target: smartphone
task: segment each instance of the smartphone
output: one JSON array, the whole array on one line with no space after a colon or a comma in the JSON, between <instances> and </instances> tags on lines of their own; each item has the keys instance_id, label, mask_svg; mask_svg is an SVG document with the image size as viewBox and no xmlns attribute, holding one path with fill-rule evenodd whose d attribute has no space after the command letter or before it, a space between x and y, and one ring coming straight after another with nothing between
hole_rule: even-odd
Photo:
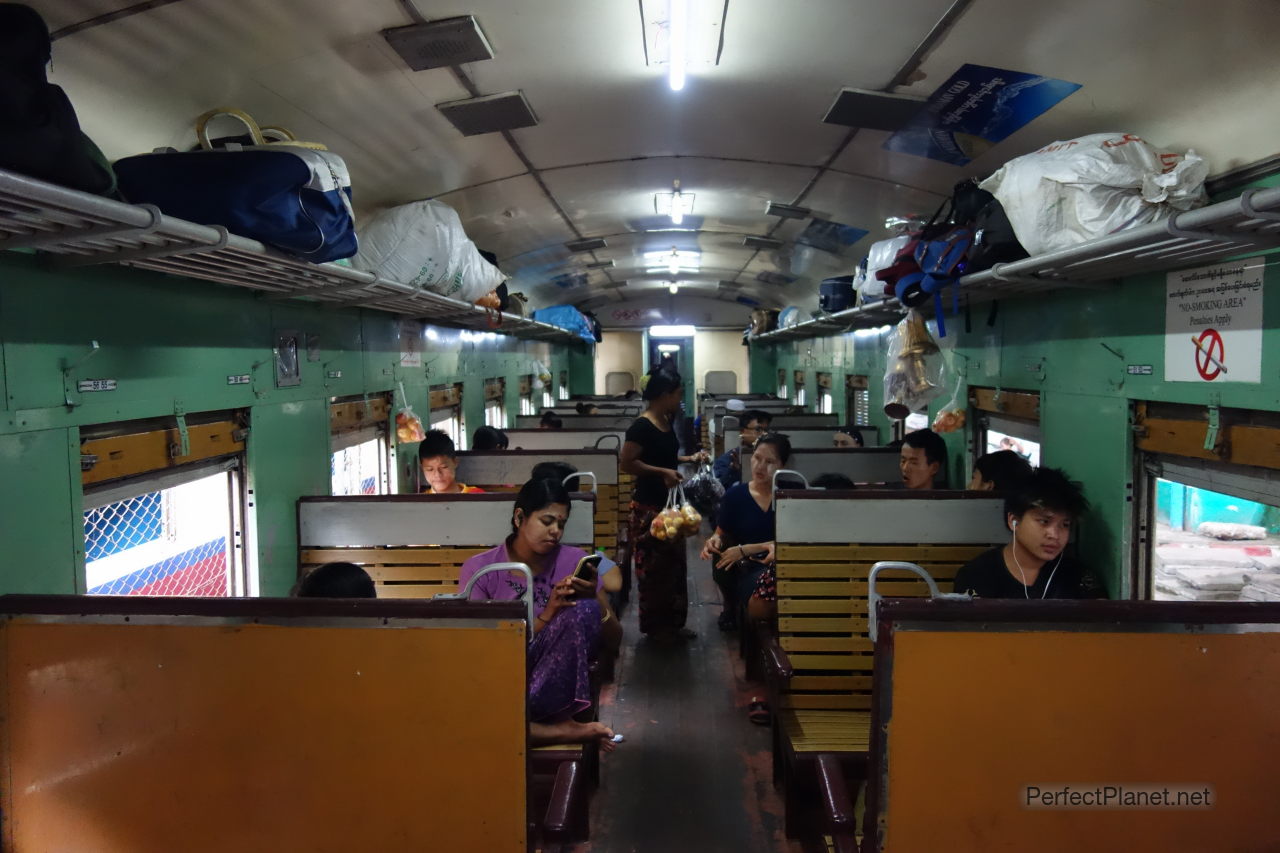
<instances>
[{"instance_id":1,"label":"smartphone","mask_svg":"<svg viewBox=\"0 0 1280 853\"><path fill-rule=\"evenodd\" d=\"M597 583L598 571L601 560L601 555L597 554L589 554L580 560L574 570L572 577L579 578L588 582L594 587Z\"/></svg>"}]
</instances>

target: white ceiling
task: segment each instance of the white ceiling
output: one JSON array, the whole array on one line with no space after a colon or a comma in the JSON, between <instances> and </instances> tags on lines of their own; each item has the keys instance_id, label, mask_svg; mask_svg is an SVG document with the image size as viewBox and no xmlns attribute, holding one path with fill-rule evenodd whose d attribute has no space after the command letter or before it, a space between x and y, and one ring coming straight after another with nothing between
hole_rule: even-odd
<instances>
[{"instance_id":1,"label":"white ceiling","mask_svg":"<svg viewBox=\"0 0 1280 853\"><path fill-rule=\"evenodd\" d=\"M669 276L645 274L642 252L675 244L702 251L700 272L684 276L684 294L810 306L820 278L849 272L891 214L930 211L955 182L1054 140L1103 131L1132 132L1171 148L1195 147L1218 171L1275 154L1280 114L1272 108L1279 75L1268 57L1280 31L1280 4L1267 0L1078 0L1070 4L975 0L923 61L924 80L895 90L925 96L967 61L1083 83L1084 88L965 168L882 150L887 133L863 130L841 151L848 130L820 121L841 87L886 87L953 0L811 0L782 6L768 0L728 0L722 60L717 67L692 70L684 92L670 92L660 69L645 67L637 0L415 1L424 20L475 14L495 50L495 59L464 67L480 93L524 90L540 124L511 134L536 176L500 134L463 138L433 105L469 95L449 69L410 72L378 32L413 22L400 0L337 3L320 0L181 0L81 30L56 41L52 79L69 90L85 129L113 158L192 141L191 121L213 105L242 106L265 124L281 124L344 155L353 175L357 206L362 213L418 198L438 197L457 209L476 244L497 253L506 272L537 303L612 304L657 296ZM805 224L764 216L765 201L795 202L800 197L816 214L872 232L840 256L793 244ZM696 197L691 233L654 235L653 195L677 180ZM55 30L135 5L137 0L30 0ZM617 264L566 290L551 280L605 258ZM605 237L609 247L594 254L570 254L562 244L580 235ZM758 253L742 246L742 236L775 230L783 249ZM796 277L788 286L761 282L756 276L773 271Z\"/></svg>"}]
</instances>

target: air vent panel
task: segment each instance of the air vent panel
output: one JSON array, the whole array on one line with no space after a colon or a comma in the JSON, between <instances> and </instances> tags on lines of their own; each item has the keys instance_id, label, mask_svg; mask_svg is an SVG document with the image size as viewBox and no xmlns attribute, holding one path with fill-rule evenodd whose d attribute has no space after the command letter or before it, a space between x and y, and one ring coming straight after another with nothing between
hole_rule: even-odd
<instances>
[{"instance_id":1,"label":"air vent panel","mask_svg":"<svg viewBox=\"0 0 1280 853\"><path fill-rule=\"evenodd\" d=\"M599 261L585 264L585 269L592 270L607 269L615 266L615 261L611 259Z\"/></svg>"},{"instance_id":2,"label":"air vent panel","mask_svg":"<svg viewBox=\"0 0 1280 853\"><path fill-rule=\"evenodd\" d=\"M777 239L765 237L753 236L746 236L743 241L743 245L749 248L760 250L774 250L781 247L782 241Z\"/></svg>"},{"instance_id":3,"label":"air vent panel","mask_svg":"<svg viewBox=\"0 0 1280 853\"><path fill-rule=\"evenodd\" d=\"M576 253L593 251L606 248L608 242L602 238L584 238L584 239L569 241L564 244L569 251Z\"/></svg>"},{"instance_id":4,"label":"air vent panel","mask_svg":"<svg viewBox=\"0 0 1280 853\"><path fill-rule=\"evenodd\" d=\"M438 104L437 108L465 137L534 126L538 121L522 92L517 91L483 96Z\"/></svg>"},{"instance_id":5,"label":"air vent panel","mask_svg":"<svg viewBox=\"0 0 1280 853\"><path fill-rule=\"evenodd\" d=\"M795 281L795 277L772 271L762 271L756 276L756 280L764 284L770 285L783 286L788 285Z\"/></svg>"},{"instance_id":6,"label":"air vent panel","mask_svg":"<svg viewBox=\"0 0 1280 853\"><path fill-rule=\"evenodd\" d=\"M404 60L412 70L419 71L492 59L495 54L474 16L462 16L385 30L381 33L389 44Z\"/></svg>"},{"instance_id":7,"label":"air vent panel","mask_svg":"<svg viewBox=\"0 0 1280 853\"><path fill-rule=\"evenodd\" d=\"M811 216L811 209L792 205L769 201L766 206L766 215L775 216L787 219L802 219Z\"/></svg>"},{"instance_id":8,"label":"air vent panel","mask_svg":"<svg viewBox=\"0 0 1280 853\"><path fill-rule=\"evenodd\" d=\"M923 97L876 92L858 89L847 88L842 90L823 119L825 123L858 128L891 131L899 130L921 110L926 101Z\"/></svg>"}]
</instances>

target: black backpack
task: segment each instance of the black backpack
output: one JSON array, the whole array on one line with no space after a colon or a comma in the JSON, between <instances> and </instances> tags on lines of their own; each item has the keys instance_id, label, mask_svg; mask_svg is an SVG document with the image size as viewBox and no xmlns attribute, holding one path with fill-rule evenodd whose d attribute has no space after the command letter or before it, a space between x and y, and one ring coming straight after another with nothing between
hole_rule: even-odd
<instances>
[{"instance_id":1,"label":"black backpack","mask_svg":"<svg viewBox=\"0 0 1280 853\"><path fill-rule=\"evenodd\" d=\"M980 188L976 179L969 179L956 185L952 198L953 211L952 220L971 229L974 235L972 244L967 255L966 273L971 274L989 269L996 264L1010 262L1028 257L1028 253L1019 242L1000 202L990 193Z\"/></svg>"},{"instance_id":2,"label":"black backpack","mask_svg":"<svg viewBox=\"0 0 1280 853\"><path fill-rule=\"evenodd\" d=\"M71 188L102 195L114 195L115 178L108 162L100 150L81 130L73 107L62 88L47 82L46 69L51 59L51 41L47 25L36 11L23 4L0 3L0 167Z\"/></svg>"}]
</instances>

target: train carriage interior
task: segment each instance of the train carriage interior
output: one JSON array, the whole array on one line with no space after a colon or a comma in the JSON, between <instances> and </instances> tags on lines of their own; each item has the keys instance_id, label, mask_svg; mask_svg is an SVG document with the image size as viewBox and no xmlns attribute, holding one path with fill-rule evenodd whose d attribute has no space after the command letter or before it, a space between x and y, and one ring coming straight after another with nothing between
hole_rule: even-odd
<instances>
[{"instance_id":1,"label":"train carriage interior","mask_svg":"<svg viewBox=\"0 0 1280 853\"><path fill-rule=\"evenodd\" d=\"M1266 59L1280 34L1280 6L1270 0L1031 3L1014 0L470 0L28 0L0 3L0 406L0 850L141 853L182 850L876 853L1018 850L1260 851L1274 844L1280 625L1280 300L1273 251L1280 247L1280 71Z\"/></svg>"}]
</instances>

